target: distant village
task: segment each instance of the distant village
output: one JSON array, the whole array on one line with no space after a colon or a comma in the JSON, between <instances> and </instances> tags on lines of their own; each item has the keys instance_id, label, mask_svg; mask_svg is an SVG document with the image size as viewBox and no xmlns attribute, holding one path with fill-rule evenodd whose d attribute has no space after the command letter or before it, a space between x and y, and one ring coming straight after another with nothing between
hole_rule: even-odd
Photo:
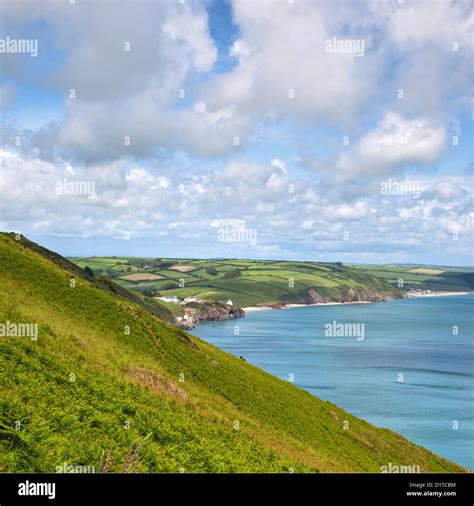
<instances>
[{"instance_id":1,"label":"distant village","mask_svg":"<svg viewBox=\"0 0 474 506\"><path fill-rule=\"evenodd\" d=\"M189 296L184 298L180 298L176 296L172 295L166 296L159 296L155 298L164 302L180 304L185 305L189 303L203 303L208 302L203 299L200 299L196 297ZM229 300L225 301L221 301L226 305L233 306L233 301L229 299Z\"/></svg>"},{"instance_id":2,"label":"distant village","mask_svg":"<svg viewBox=\"0 0 474 506\"><path fill-rule=\"evenodd\" d=\"M182 328L188 329L193 328L202 321L211 321L239 317L245 314L242 309L233 307L233 301L229 299L225 301L216 301L214 302L193 296L189 296L182 298L175 295L155 296L155 299L165 303L179 304L182 308L182 315L175 315L175 322Z\"/></svg>"},{"instance_id":3,"label":"distant village","mask_svg":"<svg viewBox=\"0 0 474 506\"><path fill-rule=\"evenodd\" d=\"M426 295L430 295L432 293L431 290L425 289L417 289L409 288L406 293L406 296L409 297L414 297Z\"/></svg>"}]
</instances>

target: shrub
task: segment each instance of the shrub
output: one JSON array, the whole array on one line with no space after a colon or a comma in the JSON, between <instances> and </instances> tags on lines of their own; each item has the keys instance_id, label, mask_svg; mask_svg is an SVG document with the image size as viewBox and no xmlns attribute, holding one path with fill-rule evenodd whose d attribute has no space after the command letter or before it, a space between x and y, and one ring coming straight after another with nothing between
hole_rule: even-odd
<instances>
[{"instance_id":1,"label":"shrub","mask_svg":"<svg viewBox=\"0 0 474 506\"><path fill-rule=\"evenodd\" d=\"M89 276L94 277L94 273L90 267L85 265L84 270Z\"/></svg>"},{"instance_id":2,"label":"shrub","mask_svg":"<svg viewBox=\"0 0 474 506\"><path fill-rule=\"evenodd\" d=\"M226 278L230 278L239 277L241 274L241 270L237 269L226 270L224 277Z\"/></svg>"}]
</instances>

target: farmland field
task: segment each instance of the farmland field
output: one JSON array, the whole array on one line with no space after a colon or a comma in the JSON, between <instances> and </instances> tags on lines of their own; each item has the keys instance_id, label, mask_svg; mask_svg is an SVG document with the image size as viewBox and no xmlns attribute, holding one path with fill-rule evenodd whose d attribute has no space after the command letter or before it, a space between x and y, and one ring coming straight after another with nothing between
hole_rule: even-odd
<instances>
[{"instance_id":1,"label":"farmland field","mask_svg":"<svg viewBox=\"0 0 474 506\"><path fill-rule=\"evenodd\" d=\"M158 274L148 273L135 273L133 274L128 274L121 276L121 279L132 281L144 281L162 279L162 276L156 275Z\"/></svg>"},{"instance_id":2,"label":"farmland field","mask_svg":"<svg viewBox=\"0 0 474 506\"><path fill-rule=\"evenodd\" d=\"M156 258L132 258L124 257L108 258L93 257L70 259L79 266L91 268L96 276L101 276L114 281L124 287L149 296L175 295L181 297L194 296L211 301L226 301L230 299L234 305L242 307L298 302L302 301L310 289L317 291L322 297L337 300L342 297L348 290L361 287L372 293L378 293L388 297L399 295L397 289L371 273L365 273L338 263L327 263L257 260L208 260Z\"/></svg>"},{"instance_id":3,"label":"farmland field","mask_svg":"<svg viewBox=\"0 0 474 506\"><path fill-rule=\"evenodd\" d=\"M472 268L465 267L423 266L412 265L414 264L383 265L355 264L351 267L380 278L394 285L401 286L405 289L440 291L452 291L469 292L474 290L474 272Z\"/></svg>"},{"instance_id":4,"label":"farmland field","mask_svg":"<svg viewBox=\"0 0 474 506\"><path fill-rule=\"evenodd\" d=\"M311 289L315 290L323 297L330 300L337 300L348 290L362 287L389 297L402 295L398 288L405 290L416 289L436 291L472 291L474 287L474 273L469 268L462 268L411 265L380 265L303 262L270 260L214 260L117 257L113 258L92 257L70 259L82 268L88 266L98 275L111 280L130 290L151 296L174 295L181 297L194 296L211 301L221 301L232 300L234 305L242 307L298 302Z\"/></svg>"}]
</instances>

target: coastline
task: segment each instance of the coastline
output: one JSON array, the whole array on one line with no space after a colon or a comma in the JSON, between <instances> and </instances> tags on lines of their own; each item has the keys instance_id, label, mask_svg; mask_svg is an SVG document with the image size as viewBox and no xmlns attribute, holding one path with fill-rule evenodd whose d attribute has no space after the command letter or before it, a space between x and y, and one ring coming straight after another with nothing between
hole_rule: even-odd
<instances>
[{"instance_id":1,"label":"coastline","mask_svg":"<svg viewBox=\"0 0 474 506\"><path fill-rule=\"evenodd\" d=\"M422 293L408 294L406 298L421 298L428 297L445 296L466 295L473 294L474 292L449 292L443 291L444 292L438 292Z\"/></svg>"},{"instance_id":2,"label":"coastline","mask_svg":"<svg viewBox=\"0 0 474 506\"><path fill-rule=\"evenodd\" d=\"M351 302L326 302L322 303L302 304L290 304L282 305L277 307L269 306L264 306L244 307L242 308L246 313L251 312L257 312L271 310L285 309L289 309L303 307L327 306L334 305L362 304L369 304L375 302L382 302L380 301L353 301Z\"/></svg>"},{"instance_id":3,"label":"coastline","mask_svg":"<svg viewBox=\"0 0 474 506\"><path fill-rule=\"evenodd\" d=\"M336 305L359 304L370 304L376 302L382 302L380 301L353 301L351 302L328 302L308 304L289 304L279 305L278 307L270 306L259 306L243 307L245 314L253 312L257 312L280 309L289 309L301 307L308 307L323 306ZM439 291L441 292L420 293L408 294L403 298L419 298L443 296L456 296L474 294L474 292L455 292ZM385 299L389 301L394 299Z\"/></svg>"}]
</instances>

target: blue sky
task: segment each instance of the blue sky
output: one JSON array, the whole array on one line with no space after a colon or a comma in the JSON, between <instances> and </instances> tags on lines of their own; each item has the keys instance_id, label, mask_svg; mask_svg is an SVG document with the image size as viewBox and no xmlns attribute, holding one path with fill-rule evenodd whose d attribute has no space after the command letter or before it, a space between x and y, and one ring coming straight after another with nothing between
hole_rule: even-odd
<instances>
[{"instance_id":1,"label":"blue sky","mask_svg":"<svg viewBox=\"0 0 474 506\"><path fill-rule=\"evenodd\" d=\"M196 1L63 3L5 1L2 38L38 40L38 55L1 53L0 93L4 124L1 150L0 229L18 231L63 255L108 255L278 258L380 263L399 262L459 265L472 264L472 117L469 100L473 15L469 2L341 2L337 10L330 1ZM236 240L219 241L222 230L234 230ZM61 191L64 181L70 183L70 192ZM328 51L328 41L341 44ZM249 241L255 231L258 241Z\"/></svg>"},{"instance_id":2,"label":"blue sky","mask_svg":"<svg viewBox=\"0 0 474 506\"><path fill-rule=\"evenodd\" d=\"M209 2L207 10L208 14L208 19L209 31L218 51L217 59L212 70L215 73L225 73L230 71L235 68L238 62L236 58L229 55L229 48L240 35L238 26L234 23L232 15L232 5L230 0L214 0Z\"/></svg>"}]
</instances>

